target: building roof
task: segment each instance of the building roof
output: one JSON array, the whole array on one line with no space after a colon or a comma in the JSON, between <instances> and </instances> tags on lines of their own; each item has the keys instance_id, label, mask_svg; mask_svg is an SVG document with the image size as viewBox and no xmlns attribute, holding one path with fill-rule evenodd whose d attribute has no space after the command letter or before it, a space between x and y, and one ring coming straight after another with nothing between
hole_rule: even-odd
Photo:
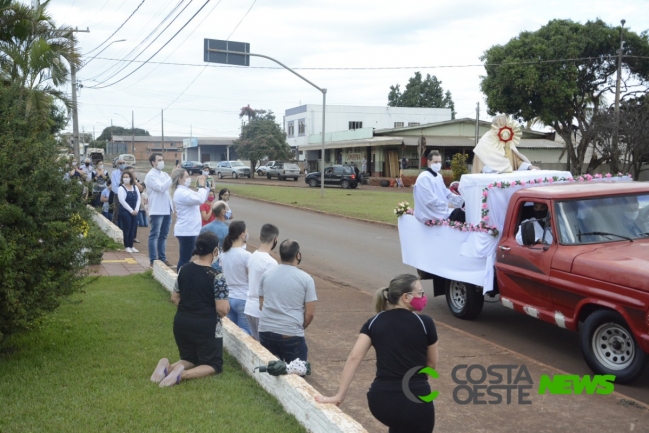
<instances>
[{"instance_id":1,"label":"building roof","mask_svg":"<svg viewBox=\"0 0 649 433\"><path fill-rule=\"evenodd\" d=\"M132 138L134 142L162 142L162 136L136 136L124 135L120 136L116 135L112 137L114 142L132 142ZM198 140L199 145L231 145L234 140L238 139L238 137L192 137ZM176 136L165 136L164 139L165 143L169 143L176 142L182 144L183 140L190 137Z\"/></svg>"},{"instance_id":2,"label":"building roof","mask_svg":"<svg viewBox=\"0 0 649 433\"><path fill-rule=\"evenodd\" d=\"M325 142L325 149L330 149L351 148L356 147L397 145L401 145L403 141L403 137L374 137L370 138L342 141ZM322 143L311 144L300 146L300 150L318 150L322 148Z\"/></svg>"}]
</instances>

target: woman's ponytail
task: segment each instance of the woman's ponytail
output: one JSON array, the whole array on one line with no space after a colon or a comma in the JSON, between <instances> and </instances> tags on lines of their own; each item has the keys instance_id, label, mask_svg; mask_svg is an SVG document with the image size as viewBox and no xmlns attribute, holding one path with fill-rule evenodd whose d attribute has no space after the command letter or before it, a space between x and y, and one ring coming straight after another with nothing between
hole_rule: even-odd
<instances>
[{"instance_id":1,"label":"woman's ponytail","mask_svg":"<svg viewBox=\"0 0 649 433\"><path fill-rule=\"evenodd\" d=\"M410 293L412 291L414 282L420 279L419 277L409 274L401 274L391 280L389 286L378 290L375 294L374 301L376 312L379 313L397 305L402 295L406 293Z\"/></svg>"},{"instance_id":2,"label":"woman's ponytail","mask_svg":"<svg viewBox=\"0 0 649 433\"><path fill-rule=\"evenodd\" d=\"M223 244L223 252L229 251L232 247L234 241L240 237L242 233L246 232L246 227L245 222L241 221L234 221L229 225L228 233L224 239Z\"/></svg>"},{"instance_id":3,"label":"woman's ponytail","mask_svg":"<svg viewBox=\"0 0 649 433\"><path fill-rule=\"evenodd\" d=\"M386 286L385 288L381 288L376 291L374 298L375 309L377 313L387 310L388 305L387 304L387 294L389 289Z\"/></svg>"}]
</instances>

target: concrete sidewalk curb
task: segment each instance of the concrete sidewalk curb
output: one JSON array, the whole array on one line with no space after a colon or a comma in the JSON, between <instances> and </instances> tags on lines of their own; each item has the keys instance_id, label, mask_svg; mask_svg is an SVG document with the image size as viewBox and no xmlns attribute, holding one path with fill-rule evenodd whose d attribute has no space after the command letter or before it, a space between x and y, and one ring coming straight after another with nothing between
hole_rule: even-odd
<instances>
[{"instance_id":1,"label":"concrete sidewalk curb","mask_svg":"<svg viewBox=\"0 0 649 433\"><path fill-rule=\"evenodd\" d=\"M123 244L123 234L122 230L98 212L92 206L87 205L91 212L92 218L95 223L100 229L104 233L115 242Z\"/></svg>"},{"instance_id":2,"label":"concrete sidewalk curb","mask_svg":"<svg viewBox=\"0 0 649 433\"><path fill-rule=\"evenodd\" d=\"M287 207L300 210L331 216L367 223L384 226L392 228L397 229L397 224L392 224L378 221L368 220L360 218L342 215L303 207L296 206L288 204L261 199L242 196L243 195L231 194L232 195L239 198L255 201Z\"/></svg>"},{"instance_id":3,"label":"concrete sidewalk curb","mask_svg":"<svg viewBox=\"0 0 649 433\"><path fill-rule=\"evenodd\" d=\"M316 403L314 397L320 394L301 377L294 375L272 376L265 373L254 373L254 367L264 365L276 358L256 341L228 319L224 317L223 322L224 345L226 349L259 384L270 394L277 398L287 412L294 416L309 432L320 433L367 433L363 426L334 405ZM178 275L161 261L155 260L153 268L153 277L171 292Z\"/></svg>"}]
</instances>

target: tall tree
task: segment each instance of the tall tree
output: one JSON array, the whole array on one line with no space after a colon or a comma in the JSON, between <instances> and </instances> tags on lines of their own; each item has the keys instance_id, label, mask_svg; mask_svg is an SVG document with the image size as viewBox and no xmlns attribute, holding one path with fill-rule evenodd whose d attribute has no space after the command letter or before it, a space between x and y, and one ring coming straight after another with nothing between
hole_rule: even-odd
<instances>
[{"instance_id":1,"label":"tall tree","mask_svg":"<svg viewBox=\"0 0 649 433\"><path fill-rule=\"evenodd\" d=\"M125 128L120 126L116 126L108 127L104 128L101 134L97 137L97 141L109 141L112 135L119 135L128 136L132 135L137 136L150 136L150 133L146 130L138 128L130 129L132 128Z\"/></svg>"},{"instance_id":2,"label":"tall tree","mask_svg":"<svg viewBox=\"0 0 649 433\"><path fill-rule=\"evenodd\" d=\"M0 77L5 83L10 82L25 89L21 94L28 102L26 106L27 110L33 107L49 107L48 95L60 100L70 109L71 103L60 87L68 81L70 65L80 66L80 57L75 48L75 37L71 27L57 27L47 11L48 0L33 8L17 1L3 2L5 7L0 16Z\"/></svg>"},{"instance_id":3,"label":"tall tree","mask_svg":"<svg viewBox=\"0 0 649 433\"><path fill-rule=\"evenodd\" d=\"M450 108L453 120L455 117L454 103L450 91L445 92L441 85L443 83L429 73L423 81L421 73L417 71L414 76L410 78L402 93L399 84L390 87L390 91L388 95L388 106L393 107L414 107L437 108Z\"/></svg>"},{"instance_id":4,"label":"tall tree","mask_svg":"<svg viewBox=\"0 0 649 433\"><path fill-rule=\"evenodd\" d=\"M524 121L530 121L537 118L547 125L552 126L565 141L570 170L575 174L581 174L588 147L592 145L593 135L590 131L593 117L603 109L609 109L604 99L614 91L617 65L617 53L620 43L620 27L609 26L600 20L580 24L567 20L553 20L535 32L523 32L506 44L493 46L485 52L481 59L485 62L486 76L482 76L481 89L486 94L489 114L506 113ZM646 92L649 75L649 37L646 31L640 34L624 29L623 68L625 97L633 97L638 91Z\"/></svg>"},{"instance_id":5,"label":"tall tree","mask_svg":"<svg viewBox=\"0 0 649 433\"><path fill-rule=\"evenodd\" d=\"M288 159L291 154L291 150L286 141L286 135L275 121L275 117L272 111L260 110L256 110L256 116L243 126L240 138L234 142L236 151L242 158L249 159L251 163L251 172L254 173L255 166L265 158L276 160Z\"/></svg>"}]
</instances>

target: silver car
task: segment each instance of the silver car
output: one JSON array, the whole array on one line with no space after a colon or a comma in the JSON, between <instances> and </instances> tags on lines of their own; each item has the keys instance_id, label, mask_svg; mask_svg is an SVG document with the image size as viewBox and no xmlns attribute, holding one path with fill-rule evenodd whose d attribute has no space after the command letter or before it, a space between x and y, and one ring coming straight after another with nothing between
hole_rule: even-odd
<instances>
[{"instance_id":1,"label":"silver car","mask_svg":"<svg viewBox=\"0 0 649 433\"><path fill-rule=\"evenodd\" d=\"M297 181L301 170L297 164L289 163L282 163L280 162L269 168L266 173L268 180L276 176L280 180L285 180L288 178L293 178L294 181Z\"/></svg>"},{"instance_id":2,"label":"silver car","mask_svg":"<svg viewBox=\"0 0 649 433\"><path fill-rule=\"evenodd\" d=\"M215 169L216 174L219 179L221 179L224 177L229 176L235 179L239 177L244 177L251 178L251 173L250 168L241 162L237 161L222 161L218 163Z\"/></svg>"}]
</instances>

